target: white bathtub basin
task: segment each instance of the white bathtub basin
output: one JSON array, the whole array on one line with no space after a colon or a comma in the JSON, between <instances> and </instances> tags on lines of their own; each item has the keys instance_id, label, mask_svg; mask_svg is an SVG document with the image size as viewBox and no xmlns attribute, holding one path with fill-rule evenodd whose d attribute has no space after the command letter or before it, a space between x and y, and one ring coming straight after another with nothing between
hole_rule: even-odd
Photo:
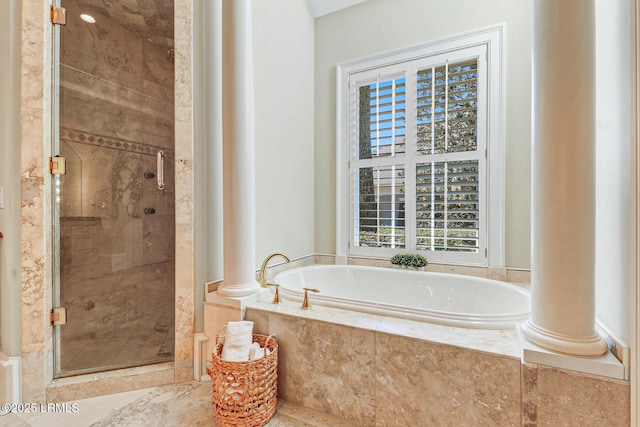
<instances>
[{"instance_id":1,"label":"white bathtub basin","mask_svg":"<svg viewBox=\"0 0 640 427\"><path fill-rule=\"evenodd\" d=\"M273 281L280 285L280 293L283 298L302 301L304 287L319 289L320 293L309 293L312 304L324 305L351 310L459 327L493 329L509 329L530 316L530 296L528 291L513 284L487 279L461 275L358 266L334 265L315 265L288 270L276 275Z\"/></svg>"}]
</instances>

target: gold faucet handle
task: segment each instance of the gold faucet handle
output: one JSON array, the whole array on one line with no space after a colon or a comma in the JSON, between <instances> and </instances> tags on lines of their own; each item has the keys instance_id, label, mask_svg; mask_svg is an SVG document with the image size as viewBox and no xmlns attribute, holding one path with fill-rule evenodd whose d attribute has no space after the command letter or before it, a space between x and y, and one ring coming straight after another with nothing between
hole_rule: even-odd
<instances>
[{"instance_id":1,"label":"gold faucet handle","mask_svg":"<svg viewBox=\"0 0 640 427\"><path fill-rule=\"evenodd\" d=\"M302 309L310 309L311 307L308 296L308 291L315 292L321 292L317 289L313 288L305 288L307 287L303 288L304 292L304 296L302 305Z\"/></svg>"},{"instance_id":2,"label":"gold faucet handle","mask_svg":"<svg viewBox=\"0 0 640 427\"><path fill-rule=\"evenodd\" d=\"M266 285L268 286L275 287L275 289L274 298L272 302L274 304L278 304L282 303L282 301L279 294L279 289L280 285L276 283L268 283L267 281Z\"/></svg>"}]
</instances>

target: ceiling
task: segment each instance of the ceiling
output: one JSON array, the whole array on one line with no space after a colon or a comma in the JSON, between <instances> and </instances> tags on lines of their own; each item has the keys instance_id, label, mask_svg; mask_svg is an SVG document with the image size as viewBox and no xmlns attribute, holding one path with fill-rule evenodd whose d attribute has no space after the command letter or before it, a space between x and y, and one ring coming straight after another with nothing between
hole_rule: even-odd
<instances>
[{"instance_id":1,"label":"ceiling","mask_svg":"<svg viewBox=\"0 0 640 427\"><path fill-rule=\"evenodd\" d=\"M158 45L173 47L173 18L174 0L71 0L67 1L63 0L61 5L67 8L68 13L78 14L83 13L93 14L97 19L101 16L110 18L123 27ZM367 0L307 0L310 11L314 19L365 1Z\"/></svg>"},{"instance_id":2,"label":"ceiling","mask_svg":"<svg viewBox=\"0 0 640 427\"><path fill-rule=\"evenodd\" d=\"M311 13L315 19L316 18L351 6L365 1L367 0L307 0Z\"/></svg>"}]
</instances>

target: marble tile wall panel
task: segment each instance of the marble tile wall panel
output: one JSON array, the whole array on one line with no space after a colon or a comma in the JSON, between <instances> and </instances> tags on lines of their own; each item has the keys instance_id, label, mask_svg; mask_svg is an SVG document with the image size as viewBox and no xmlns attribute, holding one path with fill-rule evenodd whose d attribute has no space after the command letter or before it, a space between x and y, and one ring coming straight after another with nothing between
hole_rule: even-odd
<instances>
[{"instance_id":1,"label":"marble tile wall panel","mask_svg":"<svg viewBox=\"0 0 640 427\"><path fill-rule=\"evenodd\" d=\"M130 88L141 87L142 81L141 71L143 56L143 39L139 36L121 26L117 21L112 20L98 10L93 10L97 23L90 25L83 22L79 16L81 12L78 2L67 2L67 25L61 29L61 47L62 63L76 69L85 71L104 80L115 82L122 86Z\"/></svg>"},{"instance_id":2,"label":"marble tile wall panel","mask_svg":"<svg viewBox=\"0 0 640 427\"><path fill-rule=\"evenodd\" d=\"M538 380L537 373L538 375L537 365L527 363L523 363L521 371L522 409L522 427L537 427L537 411L538 407L537 398Z\"/></svg>"},{"instance_id":3,"label":"marble tile wall panel","mask_svg":"<svg viewBox=\"0 0 640 427\"><path fill-rule=\"evenodd\" d=\"M61 244L60 257L60 272L61 276L66 278L65 284L71 286L75 286L77 282L103 274L102 268L99 267L100 237L100 219L95 217L62 217L61 221L60 244Z\"/></svg>"},{"instance_id":4,"label":"marble tile wall panel","mask_svg":"<svg viewBox=\"0 0 640 427\"><path fill-rule=\"evenodd\" d=\"M63 197L61 203L61 213L63 218L72 217L99 217L101 226L99 255L105 259L107 269L118 269L171 260L174 253L174 220L173 159L166 159L165 190L157 190L156 179L147 179L143 177L145 172L156 172L156 158L153 156L131 153L124 151L69 142L62 146L62 154L81 159L81 164L68 166L70 174L62 178ZM73 195L76 180L80 181L81 196ZM125 265L120 265L111 257L120 257ZM155 209L155 214L145 214L145 208Z\"/></svg>"},{"instance_id":5,"label":"marble tile wall panel","mask_svg":"<svg viewBox=\"0 0 640 427\"><path fill-rule=\"evenodd\" d=\"M21 9L21 46L22 50L21 79L21 204L22 288L22 400L28 402L43 402L45 398L45 378L47 366L45 355L51 347L51 337L47 333L44 304L50 296L46 285L50 279L46 268L49 257L46 250L47 244L46 237L51 230L47 216L48 209L45 204L45 179L44 162L46 147L50 147L50 137L43 132L48 128L50 117L45 106L50 97L45 88L45 82L51 78L50 70L46 66L46 52L50 52L51 42L47 37L45 22L49 5L37 0L25 0L20 3Z\"/></svg>"},{"instance_id":6,"label":"marble tile wall panel","mask_svg":"<svg viewBox=\"0 0 640 427\"><path fill-rule=\"evenodd\" d=\"M63 63L61 67L61 127L87 133L165 148L172 148L174 123L173 98L165 100L139 90L148 90L159 92L156 84L145 84L140 88L128 88L72 68ZM173 86L169 86L166 91L173 90ZM161 93L159 96L168 96Z\"/></svg>"},{"instance_id":7,"label":"marble tile wall panel","mask_svg":"<svg viewBox=\"0 0 640 427\"><path fill-rule=\"evenodd\" d=\"M62 69L61 83L60 126L64 129L69 129L87 134L130 141L141 142L143 138L142 127L143 114L142 109L142 95L130 89L100 80L93 76L78 72L74 70L70 71L64 63ZM76 77L78 81L70 80Z\"/></svg>"},{"instance_id":8,"label":"marble tile wall panel","mask_svg":"<svg viewBox=\"0 0 640 427\"><path fill-rule=\"evenodd\" d=\"M277 335L279 346L279 395L285 400L332 415L340 416L359 425L370 426L375 425L374 400L375 381L374 373L375 339L374 332L350 327L339 327L328 323L311 321L291 316L282 316L271 312L269 320L269 332Z\"/></svg>"},{"instance_id":9,"label":"marble tile wall panel","mask_svg":"<svg viewBox=\"0 0 640 427\"><path fill-rule=\"evenodd\" d=\"M375 402L376 426L413 425L417 419L424 425L443 426L476 425L481 426L520 426L520 361L471 351L461 348L381 334L376 334L376 397Z\"/></svg>"},{"instance_id":10,"label":"marble tile wall panel","mask_svg":"<svg viewBox=\"0 0 640 427\"><path fill-rule=\"evenodd\" d=\"M176 258L175 323L175 351L176 381L184 381L193 378L193 365L194 343L195 301L193 247L193 224L176 224Z\"/></svg>"},{"instance_id":11,"label":"marble tile wall panel","mask_svg":"<svg viewBox=\"0 0 640 427\"><path fill-rule=\"evenodd\" d=\"M316 254L314 258L315 258L314 262L315 264L330 265L335 264L335 255L320 254Z\"/></svg>"},{"instance_id":12,"label":"marble tile wall panel","mask_svg":"<svg viewBox=\"0 0 640 427\"><path fill-rule=\"evenodd\" d=\"M141 35L143 39L151 41L155 44L169 47L173 46L173 38L172 36L174 24L173 19L174 18L173 9L174 0L122 0L118 1L108 0L83 0L82 3L87 10L109 17L127 30Z\"/></svg>"},{"instance_id":13,"label":"marble tile wall panel","mask_svg":"<svg viewBox=\"0 0 640 427\"><path fill-rule=\"evenodd\" d=\"M537 369L536 416L537 426L569 427L578 425L586 427L615 426L630 426L630 389L629 382L588 376L569 371L559 370L538 365Z\"/></svg>"},{"instance_id":14,"label":"marble tile wall panel","mask_svg":"<svg viewBox=\"0 0 640 427\"><path fill-rule=\"evenodd\" d=\"M69 24L62 29L61 80L63 98L61 126L93 133L170 148L173 143L174 116L173 109L174 87L174 64L168 53L169 49L166 44L156 45L129 29L123 20L109 19L95 8L97 23L90 26L78 19L79 12L77 3L71 2L68 7ZM112 9L103 9L105 14Z\"/></svg>"},{"instance_id":15,"label":"marble tile wall panel","mask_svg":"<svg viewBox=\"0 0 640 427\"><path fill-rule=\"evenodd\" d=\"M193 0L175 0L174 4L175 22L175 118L176 122L175 143L175 160L176 262L176 380L187 380L193 378L193 337L195 330L195 320L194 235L194 193L192 105L192 54L191 50L192 18Z\"/></svg>"}]
</instances>

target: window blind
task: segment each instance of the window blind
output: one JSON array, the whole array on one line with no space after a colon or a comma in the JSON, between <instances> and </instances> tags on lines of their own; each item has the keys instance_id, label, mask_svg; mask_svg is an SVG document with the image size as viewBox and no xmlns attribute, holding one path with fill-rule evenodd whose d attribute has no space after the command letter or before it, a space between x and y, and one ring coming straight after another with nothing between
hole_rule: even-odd
<instances>
[{"instance_id":1,"label":"window blind","mask_svg":"<svg viewBox=\"0 0 640 427\"><path fill-rule=\"evenodd\" d=\"M419 70L417 74L417 149L419 154L431 154L472 151L477 150L477 104L478 86L477 59L460 63Z\"/></svg>"},{"instance_id":2,"label":"window blind","mask_svg":"<svg viewBox=\"0 0 640 427\"><path fill-rule=\"evenodd\" d=\"M336 250L340 255L388 258L399 253L422 253L431 263L484 266L504 264L504 76L504 27L498 26L384 52L337 65L337 103Z\"/></svg>"},{"instance_id":3,"label":"window blind","mask_svg":"<svg viewBox=\"0 0 640 427\"><path fill-rule=\"evenodd\" d=\"M358 108L359 131L358 138L358 155L360 159L384 156L396 156L403 155L405 151L405 116L406 112L405 95L405 78L392 80L380 81L359 87Z\"/></svg>"},{"instance_id":4,"label":"window blind","mask_svg":"<svg viewBox=\"0 0 640 427\"><path fill-rule=\"evenodd\" d=\"M477 58L472 60L422 69L417 72L416 93L417 152L421 161L416 163L416 249L434 251L479 252L480 202L478 144L477 140L478 66ZM436 157L445 161L435 161ZM446 160L450 157L457 160ZM448 155L457 152L455 156Z\"/></svg>"},{"instance_id":5,"label":"window blind","mask_svg":"<svg viewBox=\"0 0 640 427\"><path fill-rule=\"evenodd\" d=\"M359 189L358 203L357 240L358 246L399 248L405 248L405 218L404 201L405 181L404 166L391 165L378 167L366 167L358 169Z\"/></svg>"},{"instance_id":6,"label":"window blind","mask_svg":"<svg viewBox=\"0 0 640 427\"><path fill-rule=\"evenodd\" d=\"M379 76L352 84L351 95L353 136L351 165L353 237L352 242L355 247L368 247L438 252L479 253L481 236L480 162L478 136L478 59L472 59L429 66L408 66L402 74ZM405 74L412 77L408 83Z\"/></svg>"},{"instance_id":7,"label":"window blind","mask_svg":"<svg viewBox=\"0 0 640 427\"><path fill-rule=\"evenodd\" d=\"M418 250L475 252L479 251L479 229L478 164L477 160L463 161L418 163L416 167L416 241Z\"/></svg>"},{"instance_id":8,"label":"window blind","mask_svg":"<svg viewBox=\"0 0 640 427\"><path fill-rule=\"evenodd\" d=\"M367 166L354 168L354 179L357 190L355 196L354 244L357 246L399 248L405 248L405 167L401 164L394 164L394 158L405 156L406 136L406 92L405 77L395 78L379 79L358 86L355 95L357 99L357 138L355 158ZM384 159L381 164L369 166L376 159Z\"/></svg>"}]
</instances>

